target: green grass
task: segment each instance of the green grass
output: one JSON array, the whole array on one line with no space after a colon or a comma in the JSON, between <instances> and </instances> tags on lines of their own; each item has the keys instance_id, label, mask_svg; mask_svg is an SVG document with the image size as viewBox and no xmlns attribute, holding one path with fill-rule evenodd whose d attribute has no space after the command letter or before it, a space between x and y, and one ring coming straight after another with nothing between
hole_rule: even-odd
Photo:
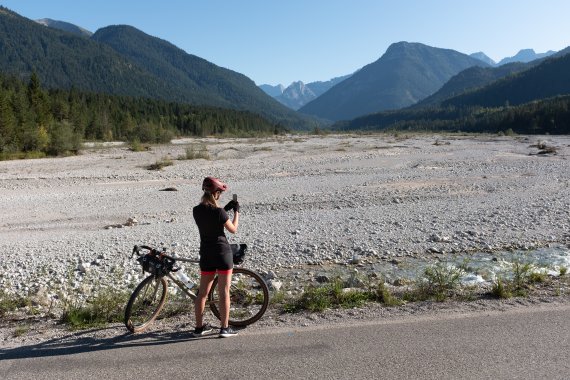
<instances>
[{"instance_id":1,"label":"green grass","mask_svg":"<svg viewBox=\"0 0 570 380\"><path fill-rule=\"evenodd\" d=\"M497 280L495 281L491 290L491 294L498 298L504 299L511 298L513 295L510 284L506 281L501 278L497 278Z\"/></svg>"},{"instance_id":2,"label":"green grass","mask_svg":"<svg viewBox=\"0 0 570 380\"><path fill-rule=\"evenodd\" d=\"M392 295L384 282L380 282L378 285L375 293L377 301L382 303L387 306L399 306L403 304L403 301Z\"/></svg>"},{"instance_id":3,"label":"green grass","mask_svg":"<svg viewBox=\"0 0 570 380\"><path fill-rule=\"evenodd\" d=\"M464 272L462 269L442 263L437 263L437 264L424 268L423 276L419 282L418 288L420 299L422 296L426 299L433 298L438 301L443 301L452 293L457 290L460 284L460 279Z\"/></svg>"},{"instance_id":4,"label":"green grass","mask_svg":"<svg viewBox=\"0 0 570 380\"><path fill-rule=\"evenodd\" d=\"M10 160L27 159L33 159L44 158L47 156L44 152L38 151L32 151L28 152L0 152L0 161Z\"/></svg>"},{"instance_id":5,"label":"green grass","mask_svg":"<svg viewBox=\"0 0 570 380\"><path fill-rule=\"evenodd\" d=\"M536 271L534 266L530 263L517 260L511 264L510 272L506 273L506 277L510 277L509 280L499 277L495 282L491 290L491 294L499 298L524 297L528 296L533 284L548 282L548 275L544 272L540 271Z\"/></svg>"},{"instance_id":6,"label":"green grass","mask_svg":"<svg viewBox=\"0 0 570 380\"><path fill-rule=\"evenodd\" d=\"M30 326L27 324L23 324L16 326L16 327L13 333L13 337L18 337L22 336L26 334L30 331Z\"/></svg>"},{"instance_id":7,"label":"green grass","mask_svg":"<svg viewBox=\"0 0 570 380\"><path fill-rule=\"evenodd\" d=\"M107 287L102 289L93 297L84 302L74 301L69 302L65 305L61 320L64 323L74 330L105 326L108 323L122 321L124 314L124 308L130 295L130 291L126 290L118 290L112 287Z\"/></svg>"},{"instance_id":8,"label":"green grass","mask_svg":"<svg viewBox=\"0 0 570 380\"><path fill-rule=\"evenodd\" d=\"M319 286L309 285L301 295L300 297L287 301L283 307L284 312L297 312L303 310L307 310L313 312L319 312L327 309L340 307L341 308L351 308L363 306L365 303L378 300L378 296L376 292L358 288L348 288L346 283L342 278L338 277L329 282Z\"/></svg>"},{"instance_id":9,"label":"green grass","mask_svg":"<svg viewBox=\"0 0 570 380\"><path fill-rule=\"evenodd\" d=\"M27 306L31 306L31 302L28 298L8 293L4 290L0 288L0 317L3 317L16 310Z\"/></svg>"}]
</instances>

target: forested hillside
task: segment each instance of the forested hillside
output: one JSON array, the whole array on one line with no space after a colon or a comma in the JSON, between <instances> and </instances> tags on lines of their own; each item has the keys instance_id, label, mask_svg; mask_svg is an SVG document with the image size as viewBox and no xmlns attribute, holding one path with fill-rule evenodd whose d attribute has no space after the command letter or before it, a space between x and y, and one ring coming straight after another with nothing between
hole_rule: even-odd
<instances>
[{"instance_id":1,"label":"forested hillside","mask_svg":"<svg viewBox=\"0 0 570 380\"><path fill-rule=\"evenodd\" d=\"M352 120L335 124L333 128L346 131L351 130L431 131L474 132L478 133L487 132L493 133L504 132L511 132L525 134L570 134L570 95L566 95L527 103L516 106L490 107L473 106L469 107L457 107L453 106L403 110L373 114Z\"/></svg>"},{"instance_id":2,"label":"forested hillside","mask_svg":"<svg viewBox=\"0 0 570 380\"><path fill-rule=\"evenodd\" d=\"M531 101L566 94L570 94L570 53L560 57L546 59L539 64L529 69L494 82L482 88L456 96L442 102L442 106L472 106L495 107L505 105L516 105L525 103Z\"/></svg>"},{"instance_id":3,"label":"forested hillside","mask_svg":"<svg viewBox=\"0 0 570 380\"><path fill-rule=\"evenodd\" d=\"M57 155L77 151L83 139L106 141L115 140L149 142L165 142L177 135L191 136L218 135L249 135L270 134L282 132L282 128L251 112L209 107L200 107L157 100L81 92L73 88L67 90L42 88L37 75L33 74L26 84L17 78L0 75L0 159L28 156Z\"/></svg>"},{"instance_id":4,"label":"forested hillside","mask_svg":"<svg viewBox=\"0 0 570 380\"><path fill-rule=\"evenodd\" d=\"M495 81L508 76L528 69L534 65L534 63L511 63L497 67L471 67L461 72L454 76L435 93L414 105L412 107L416 108L439 104L443 101L454 96L460 95L466 92L481 88Z\"/></svg>"},{"instance_id":5,"label":"forested hillside","mask_svg":"<svg viewBox=\"0 0 570 380\"><path fill-rule=\"evenodd\" d=\"M267 95L245 76L186 53L170 43L148 35L132 27L120 26L104 28L90 38L46 27L1 7L0 9L0 72L14 75L25 81L34 71L46 88L76 88L84 91L141 97L204 106L222 107L255 112L275 122L293 128L311 128L317 122L306 116L300 116Z\"/></svg>"}]
</instances>

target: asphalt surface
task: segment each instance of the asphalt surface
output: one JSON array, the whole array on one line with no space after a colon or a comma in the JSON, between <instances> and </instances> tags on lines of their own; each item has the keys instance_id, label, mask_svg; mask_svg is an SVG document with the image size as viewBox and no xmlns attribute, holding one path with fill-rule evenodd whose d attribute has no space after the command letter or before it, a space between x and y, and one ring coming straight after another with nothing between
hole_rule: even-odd
<instances>
[{"instance_id":1,"label":"asphalt surface","mask_svg":"<svg viewBox=\"0 0 570 380\"><path fill-rule=\"evenodd\" d=\"M241 331L237 337L221 339L215 334L193 340L189 334L153 334L123 335L120 331L115 338L98 340L78 337L76 341L60 343L56 340L36 345L0 350L0 379L120 379L141 378L200 379L204 378L241 379L380 379L570 379L570 306L547 306L538 308L527 308L508 311L457 315L453 314L436 317L408 317L397 320L381 320L352 324L257 331Z\"/></svg>"}]
</instances>

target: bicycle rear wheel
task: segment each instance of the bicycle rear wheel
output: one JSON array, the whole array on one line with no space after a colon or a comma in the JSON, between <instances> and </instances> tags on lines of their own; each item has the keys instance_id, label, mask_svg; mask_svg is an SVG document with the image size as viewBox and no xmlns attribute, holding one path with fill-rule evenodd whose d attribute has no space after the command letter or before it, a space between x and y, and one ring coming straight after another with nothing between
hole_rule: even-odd
<instances>
[{"instance_id":1,"label":"bicycle rear wheel","mask_svg":"<svg viewBox=\"0 0 570 380\"><path fill-rule=\"evenodd\" d=\"M261 318L266 311L269 301L269 291L264 279L258 274L245 268L234 268L232 278L230 290L230 303L229 324L235 326L246 326L255 322ZM208 301L210 308L215 316L219 319L221 319L219 308L219 295L217 287L218 281L218 276L214 281L208 297Z\"/></svg>"},{"instance_id":2,"label":"bicycle rear wheel","mask_svg":"<svg viewBox=\"0 0 570 380\"><path fill-rule=\"evenodd\" d=\"M162 309L166 300L167 290L167 281L164 277L156 278L152 275L144 279L137 287L132 294L125 309L125 314L124 323L128 330L134 333L141 332L147 328L156 318Z\"/></svg>"}]
</instances>

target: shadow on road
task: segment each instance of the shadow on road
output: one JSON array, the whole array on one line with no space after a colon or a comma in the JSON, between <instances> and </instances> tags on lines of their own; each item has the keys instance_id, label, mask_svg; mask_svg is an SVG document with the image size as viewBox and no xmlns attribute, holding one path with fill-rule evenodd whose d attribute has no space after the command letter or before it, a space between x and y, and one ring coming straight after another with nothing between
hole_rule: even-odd
<instances>
[{"instance_id":1,"label":"shadow on road","mask_svg":"<svg viewBox=\"0 0 570 380\"><path fill-rule=\"evenodd\" d=\"M195 339L189 331L181 332L170 332L166 333L156 332L142 333L136 334L126 333L116 336L108 338L97 338L85 335L98 331L109 330L116 329L113 327L110 328L72 333L66 336L49 340L35 344L10 348L0 348L0 360L19 359L66 355L96 351L130 347L162 345L197 340L218 338L218 334L206 335Z\"/></svg>"}]
</instances>

